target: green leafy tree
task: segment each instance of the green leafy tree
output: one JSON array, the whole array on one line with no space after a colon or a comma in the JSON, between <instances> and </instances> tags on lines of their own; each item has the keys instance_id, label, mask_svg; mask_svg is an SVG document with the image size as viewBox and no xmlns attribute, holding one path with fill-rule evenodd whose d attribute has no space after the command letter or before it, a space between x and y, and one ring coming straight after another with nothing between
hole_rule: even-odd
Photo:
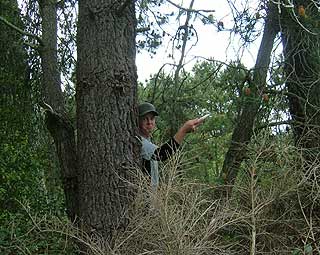
<instances>
[{"instance_id":1,"label":"green leafy tree","mask_svg":"<svg viewBox=\"0 0 320 255\"><path fill-rule=\"evenodd\" d=\"M184 74L184 80L179 82L183 84L178 88L174 86L173 78L164 74L156 75L144 88L141 84L140 90L140 101L149 101L154 103L160 113L157 121L158 131L155 132L154 139L159 143L163 142L170 137L172 132L174 132L172 125L172 107L177 112L178 125L182 124L188 119L200 117L205 114L210 113L211 117L200 127L198 132L187 138L185 154L190 164L190 169L185 169L187 175L206 181L212 182L217 180L222 166L223 160L234 124L240 106L239 95L243 86L242 82L244 78L245 69L241 64L233 63L224 69L222 64L213 60L199 62L193 67L192 71ZM172 100L176 102L174 105L171 104ZM173 91L177 90L175 96Z\"/></svg>"},{"instance_id":2,"label":"green leafy tree","mask_svg":"<svg viewBox=\"0 0 320 255\"><path fill-rule=\"evenodd\" d=\"M19 206L18 202L27 199L40 208L45 202L46 189L44 183L42 168L46 166L46 155L39 150L45 148L34 142L37 138L38 126L36 123L37 112L33 106L34 102L34 94L27 62L27 54L23 44L22 36L4 24L0 22L0 28L3 32L0 36L0 88L2 92L0 96L0 116L1 120L0 127L0 148L1 152L0 157L0 171L1 175L0 182L0 207L4 210L12 212L19 210ZM23 25L19 15L19 10L16 2L8 1L0 1L0 17L12 23Z\"/></svg>"}]
</instances>

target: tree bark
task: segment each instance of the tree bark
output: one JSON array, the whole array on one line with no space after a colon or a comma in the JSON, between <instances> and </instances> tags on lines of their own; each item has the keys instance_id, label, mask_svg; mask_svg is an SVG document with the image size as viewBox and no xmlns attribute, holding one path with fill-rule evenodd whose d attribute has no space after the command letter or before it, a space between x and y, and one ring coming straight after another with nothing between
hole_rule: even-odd
<instances>
[{"instance_id":1,"label":"tree bark","mask_svg":"<svg viewBox=\"0 0 320 255\"><path fill-rule=\"evenodd\" d=\"M319 110L320 104L320 88L319 75L320 65L319 50L320 46L319 29L317 24L318 9L312 1L304 1L303 5L307 16L299 14L295 19L291 16L284 18L282 36L285 60L285 64L286 84L288 91L289 110L292 118L292 127L296 144L299 148L303 148L303 155L309 164L320 159L320 114ZM295 4L297 11L298 7L298 0ZM300 21L298 24L296 18Z\"/></svg>"},{"instance_id":2,"label":"tree bark","mask_svg":"<svg viewBox=\"0 0 320 255\"><path fill-rule=\"evenodd\" d=\"M78 53L76 99L77 103L77 146L79 173L80 209L80 216L88 230L98 232L107 240L111 240L114 231L125 228L128 222L126 214L128 207L133 196L133 190L130 184L132 180L130 169L136 165L136 161L139 157L139 151L138 142L135 137L137 133L136 105L137 91L137 78L135 62L135 31L136 23L135 16L134 1L94 0L81 0L79 4L79 17L77 41Z\"/></svg>"},{"instance_id":3,"label":"tree bark","mask_svg":"<svg viewBox=\"0 0 320 255\"><path fill-rule=\"evenodd\" d=\"M42 20L42 45L40 45L40 51L42 70L42 79L41 81L44 101L42 105L46 110L46 125L54 140L59 160L62 180L63 184L66 201L66 207L69 218L73 221L78 213L78 195L77 172L76 152L74 128L66 116L64 100L61 85L60 72L58 67L57 46L57 19L56 0L40 0L39 3Z\"/></svg>"},{"instance_id":4,"label":"tree bark","mask_svg":"<svg viewBox=\"0 0 320 255\"><path fill-rule=\"evenodd\" d=\"M267 72L270 62L270 58L273 47L273 43L278 31L276 6L270 3L269 7L262 39L258 53L257 58L253 72L253 77L250 86L251 93L249 99L245 101L238 117L232 136L230 145L226 155L221 173L221 177L227 186L227 192L230 193L238 172L240 166L246 154L246 147L250 140L253 134L254 124L258 111L261 105L261 97L265 87Z\"/></svg>"},{"instance_id":5,"label":"tree bark","mask_svg":"<svg viewBox=\"0 0 320 255\"><path fill-rule=\"evenodd\" d=\"M42 70L42 94L45 98L45 102L51 106L55 111L60 112L64 111L64 102L61 87L61 83L60 74L58 66L57 47L57 19L56 0L39 0L40 13L42 18L42 39L43 45L40 46L40 51Z\"/></svg>"}]
</instances>

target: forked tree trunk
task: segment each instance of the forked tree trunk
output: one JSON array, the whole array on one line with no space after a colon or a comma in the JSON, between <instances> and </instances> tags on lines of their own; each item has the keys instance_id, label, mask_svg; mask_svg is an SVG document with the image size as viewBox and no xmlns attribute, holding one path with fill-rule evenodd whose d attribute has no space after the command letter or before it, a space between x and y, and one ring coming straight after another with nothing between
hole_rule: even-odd
<instances>
[{"instance_id":1,"label":"forked tree trunk","mask_svg":"<svg viewBox=\"0 0 320 255\"><path fill-rule=\"evenodd\" d=\"M76 151L74 129L67 117L65 111L65 106L61 86L60 72L58 67L57 44L57 19L56 0L39 0L40 9L42 20L42 44L39 49L41 58L42 72L42 78L41 82L42 86L42 94L44 98L44 102L43 106L46 110L46 125L54 140L60 165L62 181L66 200L66 207L69 218L73 221L78 213L78 197L77 174Z\"/></svg>"},{"instance_id":2,"label":"forked tree trunk","mask_svg":"<svg viewBox=\"0 0 320 255\"><path fill-rule=\"evenodd\" d=\"M131 179L131 168L135 165L138 158L138 145L135 137L137 125L136 115L137 79L135 60L135 29L136 25L134 1L94 0L79 0L79 17L77 41L78 53L76 99L77 103L77 145L79 176L80 206L80 216L88 230L100 233L109 241L112 237L113 232L125 228L128 222L126 213L133 194L132 187L129 183Z\"/></svg>"}]
</instances>

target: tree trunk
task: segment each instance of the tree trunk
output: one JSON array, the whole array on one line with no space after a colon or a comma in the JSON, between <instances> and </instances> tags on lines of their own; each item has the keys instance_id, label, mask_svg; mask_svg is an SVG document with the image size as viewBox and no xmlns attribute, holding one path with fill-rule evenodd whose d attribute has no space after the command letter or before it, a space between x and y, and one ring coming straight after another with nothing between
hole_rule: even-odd
<instances>
[{"instance_id":1,"label":"tree trunk","mask_svg":"<svg viewBox=\"0 0 320 255\"><path fill-rule=\"evenodd\" d=\"M297 147L304 148L303 155L309 164L319 159L320 147L320 114L319 110L320 104L320 84L319 80L320 60L320 43L318 23L314 20L318 19L318 10L312 1L304 1L304 7L307 16L298 14L299 24L290 17L284 18L282 36L285 60L285 73L287 77L286 84L288 91L289 108L292 119L292 127ZM296 10L298 10L298 3L296 3Z\"/></svg>"},{"instance_id":2,"label":"tree trunk","mask_svg":"<svg viewBox=\"0 0 320 255\"><path fill-rule=\"evenodd\" d=\"M77 146L79 171L80 211L80 216L88 230L97 232L103 235L107 240L111 240L114 231L125 228L128 222L126 213L133 194L132 186L128 183L132 181L130 169L136 165L136 161L139 157L138 143L135 137L137 130L136 108L137 88L137 78L135 62L135 31L136 23L135 16L134 1L88 0L81 0L79 4L79 17L77 41L78 53L76 98L77 104Z\"/></svg>"},{"instance_id":3,"label":"tree trunk","mask_svg":"<svg viewBox=\"0 0 320 255\"><path fill-rule=\"evenodd\" d=\"M39 0L40 12L42 19L42 38L43 44L40 50L42 70L42 88L43 92L42 94L45 98L45 102L51 106L55 111L60 112L64 111L64 104L62 92L61 87L61 83L60 74L58 66L57 47L57 19L56 0Z\"/></svg>"},{"instance_id":4,"label":"tree trunk","mask_svg":"<svg viewBox=\"0 0 320 255\"><path fill-rule=\"evenodd\" d=\"M78 213L78 206L77 173L74 129L72 125L69 121L65 113L65 107L61 85L60 73L58 68L57 45L57 19L56 0L40 0L39 3L42 20L42 41L43 43L40 48L40 52L42 69L42 81L41 79L44 101L43 106L46 110L46 125L51 134L54 139L60 164L61 174L66 200L66 207L68 215L72 221L73 221Z\"/></svg>"},{"instance_id":5,"label":"tree trunk","mask_svg":"<svg viewBox=\"0 0 320 255\"><path fill-rule=\"evenodd\" d=\"M251 94L249 100L246 100L238 117L229 148L226 154L221 174L221 176L228 187L226 192L231 192L234 183L240 166L246 154L246 145L249 143L253 133L255 119L261 104L261 97L265 87L267 72L270 62L270 57L273 47L274 40L278 32L277 19L277 10L275 4L270 4L266 20L262 39L253 73L253 78L250 84Z\"/></svg>"}]
</instances>

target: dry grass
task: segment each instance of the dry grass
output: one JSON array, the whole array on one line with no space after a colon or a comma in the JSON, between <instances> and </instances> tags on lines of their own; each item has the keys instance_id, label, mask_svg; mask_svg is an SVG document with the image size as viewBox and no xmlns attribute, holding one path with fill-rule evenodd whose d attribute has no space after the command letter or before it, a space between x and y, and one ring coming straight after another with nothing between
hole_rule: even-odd
<instances>
[{"instance_id":1,"label":"dry grass","mask_svg":"<svg viewBox=\"0 0 320 255\"><path fill-rule=\"evenodd\" d=\"M183 153L177 153L173 159L163 166L161 184L156 191L151 188L149 180L137 172L138 181L134 184L137 191L137 195L130 209L130 223L126 230L115 235L112 241L112 246L100 238L84 233L72 225L58 220L50 223L44 218L29 216L34 222L34 229L41 233L54 232L77 241L88 248L88 254L100 255L105 254L172 254L176 255L235 254L319 254L320 224L318 213L320 209L319 196L319 164L306 165L299 151L294 147L282 140L273 140L268 137L257 137L256 141L249 148L249 156L242 166L238 180L233 190L232 198L227 200L220 200L214 195L217 187L198 183L183 178L187 165L184 165Z\"/></svg>"},{"instance_id":2,"label":"dry grass","mask_svg":"<svg viewBox=\"0 0 320 255\"><path fill-rule=\"evenodd\" d=\"M220 211L221 206L219 201L212 201L207 195L212 187L195 183L189 182L183 178L180 169L183 169L180 158L182 154L178 154L162 168L163 173L161 184L157 190L152 190L148 181L142 176L137 188L138 192L134 205L134 209L133 217L127 231L117 236L114 248L115 254L230 254L229 245L224 244L220 246L218 232L224 225L229 215Z\"/></svg>"}]
</instances>

